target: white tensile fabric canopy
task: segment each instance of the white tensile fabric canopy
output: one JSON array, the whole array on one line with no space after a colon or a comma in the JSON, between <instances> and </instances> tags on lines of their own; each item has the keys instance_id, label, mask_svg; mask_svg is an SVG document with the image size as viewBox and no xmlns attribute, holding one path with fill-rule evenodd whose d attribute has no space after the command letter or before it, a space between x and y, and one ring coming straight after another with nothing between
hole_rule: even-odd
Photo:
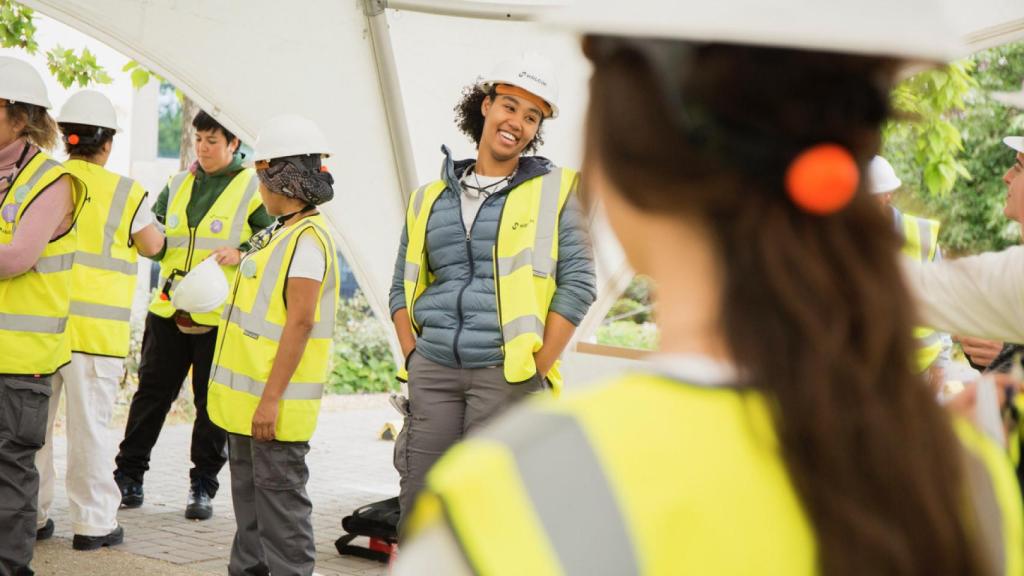
<instances>
[{"instance_id":1,"label":"white tensile fabric canopy","mask_svg":"<svg viewBox=\"0 0 1024 576\"><path fill-rule=\"evenodd\" d=\"M461 158L474 155L472 147L454 128L452 111L462 88L497 61L530 49L548 55L560 73L560 118L545 124L545 144L539 152L564 166L578 166L587 69L574 37L517 19L543 6L445 0L306 0L297 3L274 0L21 0L24 4L104 42L166 78L250 144L263 121L279 113L296 112L316 120L327 134L335 150L328 163L337 180L335 199L324 207L344 254L378 317L387 322L387 297L407 196L413 187L438 175L441 143L449 144ZM973 50L1024 38L1024 3L1020 0L960 0L953 4L961 36ZM616 244L599 224L595 230L600 296L579 333L585 336L595 328L631 275ZM849 25L866 27L885 14L864 14L864 22Z\"/></svg>"}]
</instances>

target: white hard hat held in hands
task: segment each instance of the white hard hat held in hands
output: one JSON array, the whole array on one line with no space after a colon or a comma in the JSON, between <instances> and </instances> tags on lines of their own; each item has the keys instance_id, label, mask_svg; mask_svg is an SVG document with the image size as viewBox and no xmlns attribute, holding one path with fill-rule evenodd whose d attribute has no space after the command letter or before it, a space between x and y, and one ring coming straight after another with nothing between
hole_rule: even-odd
<instances>
[{"instance_id":1,"label":"white hard hat held in hands","mask_svg":"<svg viewBox=\"0 0 1024 576\"><path fill-rule=\"evenodd\" d=\"M550 108L550 118L556 118L559 112L558 103L559 89L553 66L546 58L536 53L528 52L516 58L501 62L487 75L478 80L478 84L488 89L498 85L505 85L517 87L534 95L546 103Z\"/></svg>"},{"instance_id":2,"label":"white hard hat held in hands","mask_svg":"<svg viewBox=\"0 0 1024 576\"><path fill-rule=\"evenodd\" d=\"M13 102L30 104L49 109L51 105L43 79L37 71L28 63L12 57L0 56L0 98Z\"/></svg>"},{"instance_id":3,"label":"white hard hat held in hands","mask_svg":"<svg viewBox=\"0 0 1024 576\"><path fill-rule=\"evenodd\" d=\"M171 294L171 303L176 309L191 313L205 313L213 311L226 301L229 292L229 288L224 274L213 256L210 256L189 272L181 281Z\"/></svg>"},{"instance_id":4,"label":"white hard hat held in hands","mask_svg":"<svg viewBox=\"0 0 1024 576\"><path fill-rule=\"evenodd\" d=\"M869 190L871 194L882 194L892 192L900 188L902 183L891 164L884 157L876 155L871 161L868 168L869 186Z\"/></svg>"},{"instance_id":5,"label":"white hard hat held in hands","mask_svg":"<svg viewBox=\"0 0 1024 576\"><path fill-rule=\"evenodd\" d=\"M117 116L113 105L109 99L101 93L93 90L81 90L70 97L61 109L60 113L57 119L57 123L77 124L107 128L118 132Z\"/></svg>"}]
</instances>

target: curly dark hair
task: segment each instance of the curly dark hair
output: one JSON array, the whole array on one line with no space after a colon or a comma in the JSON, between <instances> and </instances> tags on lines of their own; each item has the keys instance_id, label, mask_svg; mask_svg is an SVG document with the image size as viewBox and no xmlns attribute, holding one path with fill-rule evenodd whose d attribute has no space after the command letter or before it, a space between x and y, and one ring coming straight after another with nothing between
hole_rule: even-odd
<instances>
[{"instance_id":1,"label":"curly dark hair","mask_svg":"<svg viewBox=\"0 0 1024 576\"><path fill-rule=\"evenodd\" d=\"M108 142L112 141L115 131L109 128L71 123L59 123L65 149L69 156L90 157L97 155ZM77 143L73 144L68 140L71 135L77 136Z\"/></svg>"},{"instance_id":2,"label":"curly dark hair","mask_svg":"<svg viewBox=\"0 0 1024 576\"><path fill-rule=\"evenodd\" d=\"M454 108L456 124L460 131L464 134L479 147L484 125L485 119L481 111L481 107L484 100L489 97L493 99L497 96L493 88L489 92L484 90L479 84L466 86L463 90L461 99ZM544 122L542 118L536 134L532 140L523 150L523 154L534 154L544 142L543 135L543 128Z\"/></svg>"}]
</instances>

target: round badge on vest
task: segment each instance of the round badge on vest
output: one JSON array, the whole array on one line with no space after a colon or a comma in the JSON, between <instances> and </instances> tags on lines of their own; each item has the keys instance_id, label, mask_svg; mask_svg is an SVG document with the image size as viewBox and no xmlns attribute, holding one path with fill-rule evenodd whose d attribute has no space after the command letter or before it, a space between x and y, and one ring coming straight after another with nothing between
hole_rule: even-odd
<instances>
[{"instance_id":1,"label":"round badge on vest","mask_svg":"<svg viewBox=\"0 0 1024 576\"><path fill-rule=\"evenodd\" d=\"M21 203L26 199L31 187L27 185L21 185L14 190L14 199L16 203Z\"/></svg>"},{"instance_id":2,"label":"round badge on vest","mask_svg":"<svg viewBox=\"0 0 1024 576\"><path fill-rule=\"evenodd\" d=\"M14 204L10 204L5 206L0 214L5 222L9 223L13 223L15 219L19 206L20 205Z\"/></svg>"},{"instance_id":3,"label":"round badge on vest","mask_svg":"<svg viewBox=\"0 0 1024 576\"><path fill-rule=\"evenodd\" d=\"M255 278L257 270L257 265L255 261L250 259L243 262L241 268L241 272L244 277L249 278Z\"/></svg>"},{"instance_id":4,"label":"round badge on vest","mask_svg":"<svg viewBox=\"0 0 1024 576\"><path fill-rule=\"evenodd\" d=\"M167 226L170 228L174 228L178 226L179 220L178 216L175 214L173 214L168 217L167 222Z\"/></svg>"},{"instance_id":5,"label":"round badge on vest","mask_svg":"<svg viewBox=\"0 0 1024 576\"><path fill-rule=\"evenodd\" d=\"M222 231L223 227L222 221L218 219L214 219L210 225L210 229L211 233L218 234Z\"/></svg>"}]
</instances>

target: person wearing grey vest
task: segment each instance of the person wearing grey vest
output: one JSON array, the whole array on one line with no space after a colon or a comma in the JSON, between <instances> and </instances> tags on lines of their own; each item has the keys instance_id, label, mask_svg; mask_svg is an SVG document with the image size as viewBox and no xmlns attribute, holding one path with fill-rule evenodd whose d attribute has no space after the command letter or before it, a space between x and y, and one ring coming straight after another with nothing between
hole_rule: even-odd
<instances>
[{"instance_id":1,"label":"person wearing grey vest","mask_svg":"<svg viewBox=\"0 0 1024 576\"><path fill-rule=\"evenodd\" d=\"M555 289L544 326L542 348L534 353L536 375L524 382L510 382L503 371L504 345L494 274L496 243L508 198L536 178L557 177L564 172L544 157L532 155L542 143L542 122L557 115L557 90L549 63L540 56L528 54L498 65L490 77L467 88L456 110L457 127L477 145L477 158L454 161L447 147L443 147L442 180L444 188L431 206L422 245L433 280L416 299L412 319L406 305L406 254L412 230L403 229L390 296L390 312L407 362L409 398L404 426L396 442L395 465L401 477L400 501L403 525L430 466L452 445L516 401L548 386L545 378L596 297L595 271L585 219L575 193L570 193L556 221L558 255L554 270Z\"/></svg>"}]
</instances>

